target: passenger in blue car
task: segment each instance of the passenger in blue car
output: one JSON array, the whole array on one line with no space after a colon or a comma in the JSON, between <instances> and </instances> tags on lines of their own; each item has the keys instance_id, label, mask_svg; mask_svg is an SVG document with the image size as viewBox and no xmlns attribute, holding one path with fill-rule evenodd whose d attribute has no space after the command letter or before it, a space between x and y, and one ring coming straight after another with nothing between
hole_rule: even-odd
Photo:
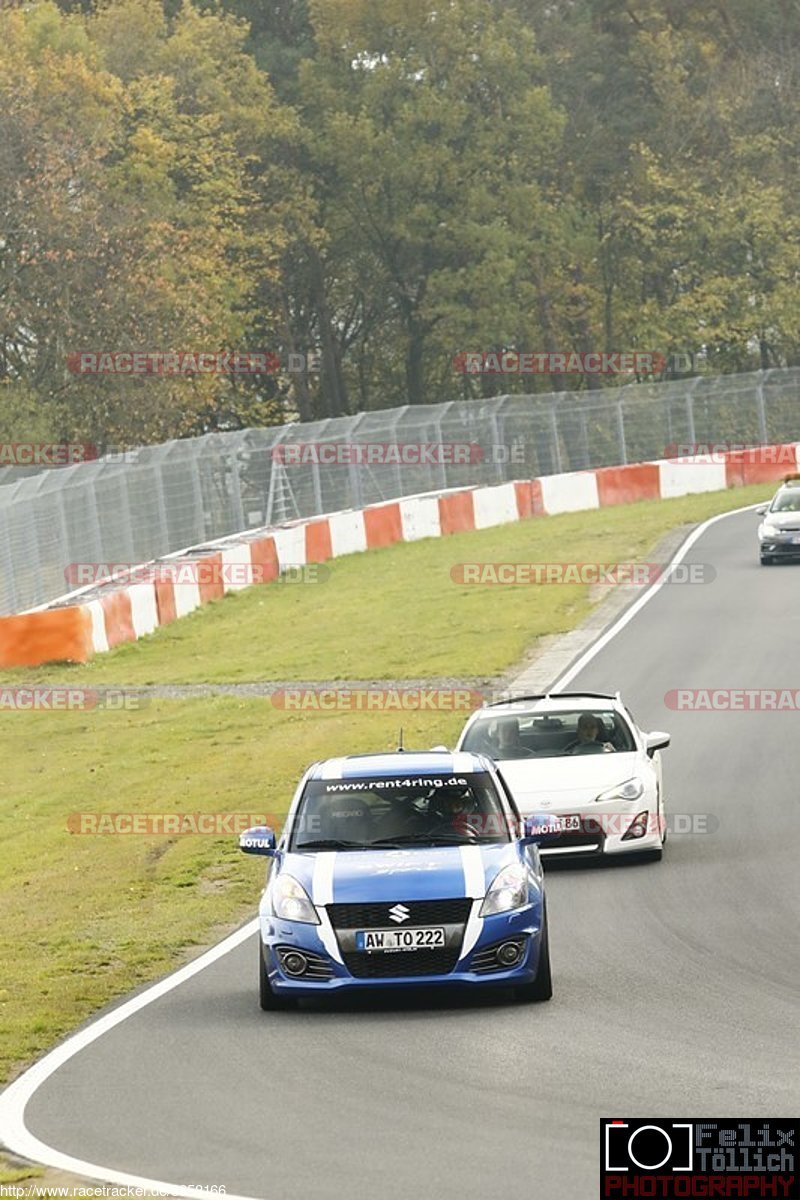
<instances>
[{"instance_id":1,"label":"passenger in blue car","mask_svg":"<svg viewBox=\"0 0 800 1200\"><path fill-rule=\"evenodd\" d=\"M358 797L334 795L321 803L317 811L318 836L324 839L330 839L359 844L368 844L371 840L370 832L371 814L369 805Z\"/></svg>"}]
</instances>

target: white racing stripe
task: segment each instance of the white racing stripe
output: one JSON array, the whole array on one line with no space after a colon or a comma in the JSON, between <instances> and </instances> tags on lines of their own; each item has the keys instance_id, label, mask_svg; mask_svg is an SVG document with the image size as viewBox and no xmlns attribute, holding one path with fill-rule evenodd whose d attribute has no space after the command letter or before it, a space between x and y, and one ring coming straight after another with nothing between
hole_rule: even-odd
<instances>
[{"instance_id":1,"label":"white racing stripe","mask_svg":"<svg viewBox=\"0 0 800 1200\"><path fill-rule=\"evenodd\" d=\"M344 765L344 758L340 757L328 761L320 774L320 778L325 779L341 779Z\"/></svg>"},{"instance_id":2,"label":"white racing stripe","mask_svg":"<svg viewBox=\"0 0 800 1200\"><path fill-rule=\"evenodd\" d=\"M0 1093L0 1143L8 1150L41 1164L112 1184L142 1188L192 1200L208 1200L208 1193L201 1189L182 1187L174 1183L137 1176L69 1156L37 1139L25 1126L24 1115L27 1102L55 1072L75 1055L128 1018L180 985L232 950L258 930L258 920L254 919L244 927L192 962L95 1021L47 1054ZM660 579L639 598L550 688L563 687L624 628L663 585ZM680 548L672 563L680 563L688 551L709 528L720 521L757 507L749 505L714 517L701 524ZM225 1200L261 1200L229 1193ZM477 907L475 902L467 929L468 935ZM472 867L465 865L465 880L472 877Z\"/></svg>"},{"instance_id":3,"label":"white racing stripe","mask_svg":"<svg viewBox=\"0 0 800 1200\"><path fill-rule=\"evenodd\" d=\"M452 756L452 773L456 775L468 773L472 770L472 754L468 752L458 751L453 751Z\"/></svg>"},{"instance_id":4,"label":"white racing stripe","mask_svg":"<svg viewBox=\"0 0 800 1200\"><path fill-rule=\"evenodd\" d=\"M463 845L459 847L464 874L465 895L474 898L483 898L485 894L485 874L482 851L480 846L472 845Z\"/></svg>"},{"instance_id":5,"label":"white racing stripe","mask_svg":"<svg viewBox=\"0 0 800 1200\"><path fill-rule=\"evenodd\" d=\"M312 898L314 905L318 907L327 905L333 902L333 881L337 851L328 851L315 854L312 882Z\"/></svg>"},{"instance_id":6,"label":"white racing stripe","mask_svg":"<svg viewBox=\"0 0 800 1200\"><path fill-rule=\"evenodd\" d=\"M334 875L337 851L316 853L312 881L312 899L320 918L319 937L329 955L340 964L343 962L337 939L324 906L333 903Z\"/></svg>"},{"instance_id":7,"label":"white racing stripe","mask_svg":"<svg viewBox=\"0 0 800 1200\"><path fill-rule=\"evenodd\" d=\"M459 961L463 960L472 950L477 942L481 931L481 919L478 915L486 889L482 849L478 846L465 845L459 846L464 875L465 895L474 899L465 930L461 953Z\"/></svg>"}]
</instances>

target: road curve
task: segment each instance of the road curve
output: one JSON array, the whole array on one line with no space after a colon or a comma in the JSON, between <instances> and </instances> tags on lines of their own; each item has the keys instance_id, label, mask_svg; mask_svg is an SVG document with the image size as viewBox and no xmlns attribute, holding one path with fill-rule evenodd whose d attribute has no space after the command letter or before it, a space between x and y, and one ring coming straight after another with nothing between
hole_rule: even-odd
<instances>
[{"instance_id":1,"label":"road curve","mask_svg":"<svg viewBox=\"0 0 800 1200\"><path fill-rule=\"evenodd\" d=\"M800 687L800 566L758 567L752 512L711 524L690 550L686 560L714 564L717 580L704 586L664 586L584 668L570 686L622 691L642 727L671 730L674 742L665 755L665 781L671 813L710 814L719 822L715 833L671 837L663 863L550 869L547 873L555 995L550 1005L520 1007L509 1000L395 999L377 1006L321 1002L292 1013L262 1014L256 1005L255 936L104 1034L46 1078L27 1104L25 1126L41 1141L81 1160L174 1185L224 1185L228 1193L271 1200L367 1200L421 1197L442 1200L482 1200L513 1190L544 1200L587 1200L598 1193L599 1116L784 1116L798 1108L798 868L800 714L791 712L686 713L667 710L663 697L673 688Z\"/></svg>"}]
</instances>

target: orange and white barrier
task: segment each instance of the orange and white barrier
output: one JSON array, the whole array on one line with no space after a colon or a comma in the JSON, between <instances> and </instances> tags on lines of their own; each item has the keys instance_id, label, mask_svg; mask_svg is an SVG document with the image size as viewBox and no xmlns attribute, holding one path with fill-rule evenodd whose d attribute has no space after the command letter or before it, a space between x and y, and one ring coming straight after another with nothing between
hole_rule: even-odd
<instances>
[{"instance_id":1,"label":"orange and white barrier","mask_svg":"<svg viewBox=\"0 0 800 1200\"><path fill-rule=\"evenodd\" d=\"M136 640L212 601L255 582L270 583L282 572L337 557L405 542L481 529L525 519L653 499L668 498L779 479L800 466L800 442L786 445L567 473L523 481L425 494L299 521L275 529L252 531L164 558L130 580L120 579L83 590L37 611L0 618L0 667L27 666L56 661L81 662L126 642Z\"/></svg>"}]
</instances>

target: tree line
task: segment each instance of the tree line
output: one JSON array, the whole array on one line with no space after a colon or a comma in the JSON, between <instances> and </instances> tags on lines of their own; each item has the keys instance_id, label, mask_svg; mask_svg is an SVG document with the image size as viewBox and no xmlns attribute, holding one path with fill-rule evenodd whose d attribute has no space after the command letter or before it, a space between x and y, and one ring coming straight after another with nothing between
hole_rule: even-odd
<instances>
[{"instance_id":1,"label":"tree line","mask_svg":"<svg viewBox=\"0 0 800 1200\"><path fill-rule=\"evenodd\" d=\"M661 355L659 372L718 373L800 364L800 187L800 3L796 0L278 0L117 0L26 3L0 10L0 438L80 439L121 446L226 429L514 392L576 390L634 379L544 369L535 374L463 373L457 357L466 352L633 353ZM271 355L267 372L195 371L144 374L83 372L79 355L106 352L261 352Z\"/></svg>"}]
</instances>

